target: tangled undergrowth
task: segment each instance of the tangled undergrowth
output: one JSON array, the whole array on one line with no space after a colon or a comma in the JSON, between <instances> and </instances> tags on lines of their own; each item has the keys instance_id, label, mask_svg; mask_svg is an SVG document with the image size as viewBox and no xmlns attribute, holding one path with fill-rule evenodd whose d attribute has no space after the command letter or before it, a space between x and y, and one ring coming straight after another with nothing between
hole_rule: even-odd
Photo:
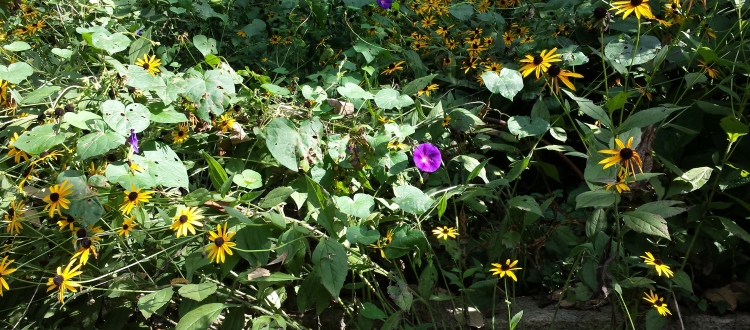
<instances>
[{"instance_id":1,"label":"tangled undergrowth","mask_svg":"<svg viewBox=\"0 0 750 330\"><path fill-rule=\"evenodd\" d=\"M179 329L308 328L305 317L342 310L347 328L415 329L480 326L514 329L524 321L513 297L531 295L558 307L591 308L613 304L617 328L635 329L640 321L653 330L693 313L727 313L748 308L749 176L748 114L747 2L743 1L628 1L408 0L238 1L224 0L41 1L3 0L0 9L0 137L4 150L0 163L0 209L3 250L0 265L0 308L5 328L102 328L175 327Z\"/></svg>"}]
</instances>

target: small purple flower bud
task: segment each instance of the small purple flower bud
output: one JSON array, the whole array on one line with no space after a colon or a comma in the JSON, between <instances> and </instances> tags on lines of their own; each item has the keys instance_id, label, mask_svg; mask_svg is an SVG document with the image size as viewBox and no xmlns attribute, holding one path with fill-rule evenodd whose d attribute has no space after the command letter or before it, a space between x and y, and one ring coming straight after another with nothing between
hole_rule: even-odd
<instances>
[{"instance_id":1,"label":"small purple flower bud","mask_svg":"<svg viewBox=\"0 0 750 330\"><path fill-rule=\"evenodd\" d=\"M139 152L138 143L138 139L136 133L135 134L134 129L131 128L130 130L131 134L129 138L127 140L130 144L136 154L140 153Z\"/></svg>"},{"instance_id":2,"label":"small purple flower bud","mask_svg":"<svg viewBox=\"0 0 750 330\"><path fill-rule=\"evenodd\" d=\"M392 4L392 0L376 0L377 3L381 8L386 9L390 9Z\"/></svg>"},{"instance_id":3,"label":"small purple flower bud","mask_svg":"<svg viewBox=\"0 0 750 330\"><path fill-rule=\"evenodd\" d=\"M142 29L138 29L135 33L137 36L141 36L143 31Z\"/></svg>"}]
</instances>

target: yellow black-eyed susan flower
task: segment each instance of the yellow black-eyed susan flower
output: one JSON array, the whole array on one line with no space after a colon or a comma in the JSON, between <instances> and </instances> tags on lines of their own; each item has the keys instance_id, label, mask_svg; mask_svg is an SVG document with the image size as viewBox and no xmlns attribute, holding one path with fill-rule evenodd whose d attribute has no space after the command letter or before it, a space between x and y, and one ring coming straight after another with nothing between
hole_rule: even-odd
<instances>
[{"instance_id":1,"label":"yellow black-eyed susan flower","mask_svg":"<svg viewBox=\"0 0 750 330\"><path fill-rule=\"evenodd\" d=\"M204 218L202 211L195 207L185 207L177 212L177 214L173 217L174 221L172 225L170 225L170 229L176 231L176 237L178 238L181 236L187 236L187 233L196 234L195 226L202 227L203 225L199 220Z\"/></svg>"},{"instance_id":2,"label":"yellow black-eyed susan flower","mask_svg":"<svg viewBox=\"0 0 750 330\"><path fill-rule=\"evenodd\" d=\"M614 6L613 10L617 10L616 15L623 13L623 20L633 12L639 20L642 16L646 18L652 18L654 17L648 4L648 0L626 0L624 1L616 1L611 4Z\"/></svg>"},{"instance_id":3,"label":"yellow black-eyed susan flower","mask_svg":"<svg viewBox=\"0 0 750 330\"><path fill-rule=\"evenodd\" d=\"M16 268L9 268L9 265L15 261L13 260L8 261L8 254L0 262L0 296L3 296L3 287L5 290L9 290L8 284L4 277L11 274L17 270Z\"/></svg>"},{"instance_id":4,"label":"yellow black-eyed susan flower","mask_svg":"<svg viewBox=\"0 0 750 330\"><path fill-rule=\"evenodd\" d=\"M71 194L72 192L73 185L68 183L68 179L59 184L55 185L50 188L50 194L43 199L47 204L44 209L45 210L49 209L49 217L52 218L56 210L61 216L61 209L68 209L70 201L65 197Z\"/></svg>"},{"instance_id":5,"label":"yellow black-eyed susan flower","mask_svg":"<svg viewBox=\"0 0 750 330\"><path fill-rule=\"evenodd\" d=\"M452 118L450 116L446 116L443 120L441 125L443 126L441 127L447 127L449 125ZM480 77L481 79L481 76Z\"/></svg>"},{"instance_id":6,"label":"yellow black-eyed susan flower","mask_svg":"<svg viewBox=\"0 0 750 330\"><path fill-rule=\"evenodd\" d=\"M18 133L13 133L13 137L10 138L8 145L9 152L8 153L8 157L13 157L15 162L18 163L20 162L21 158L24 158L24 162L29 160L29 154L24 151L19 149L14 146L13 145L19 137Z\"/></svg>"},{"instance_id":7,"label":"yellow black-eyed susan flower","mask_svg":"<svg viewBox=\"0 0 750 330\"><path fill-rule=\"evenodd\" d=\"M529 43L533 42L534 40L535 35L533 35L527 34L520 39L520 43L522 44Z\"/></svg>"},{"instance_id":8,"label":"yellow black-eyed susan flower","mask_svg":"<svg viewBox=\"0 0 750 330\"><path fill-rule=\"evenodd\" d=\"M539 79L541 74L546 73L548 69L552 64L554 62L560 62L561 54L555 54L557 48L554 48L548 51L544 49L540 55L532 56L527 54L525 59L520 60L521 63L527 63L519 69L520 70L524 78L533 72L535 72L537 80Z\"/></svg>"},{"instance_id":9,"label":"yellow black-eyed susan flower","mask_svg":"<svg viewBox=\"0 0 750 330\"><path fill-rule=\"evenodd\" d=\"M409 149L408 145L398 141L398 139L394 139L389 142L387 146L388 150L397 151L404 151Z\"/></svg>"},{"instance_id":10,"label":"yellow black-eyed susan flower","mask_svg":"<svg viewBox=\"0 0 750 330\"><path fill-rule=\"evenodd\" d=\"M217 224L217 232L209 231L209 240L214 243L209 245L204 249L209 252L208 256L210 260L216 263L221 263L225 262L225 254L232 255L233 253L231 248L237 244L230 241L235 234L232 232L227 233L227 225L226 223L222 229L222 224Z\"/></svg>"},{"instance_id":11,"label":"yellow black-eyed susan flower","mask_svg":"<svg viewBox=\"0 0 750 330\"><path fill-rule=\"evenodd\" d=\"M125 195L124 200L119 209L124 215L129 215L134 207L139 207L141 203L147 203L151 197L153 193L152 191L141 191L141 189L134 186L136 185L131 184L131 189L129 190L126 189L124 192Z\"/></svg>"},{"instance_id":12,"label":"yellow black-eyed susan flower","mask_svg":"<svg viewBox=\"0 0 750 330\"><path fill-rule=\"evenodd\" d=\"M625 177L624 173L618 173L616 177L616 179L615 183L610 183L606 185L605 186L605 190L609 191L610 189L615 188L618 193L622 193L624 191L630 191L629 187L625 181Z\"/></svg>"},{"instance_id":13,"label":"yellow black-eyed susan flower","mask_svg":"<svg viewBox=\"0 0 750 330\"><path fill-rule=\"evenodd\" d=\"M485 71L483 72L490 72L490 71L500 74L500 72L503 67L503 65L497 62L493 62L486 65L485 66Z\"/></svg>"},{"instance_id":14,"label":"yellow black-eyed susan flower","mask_svg":"<svg viewBox=\"0 0 750 330\"><path fill-rule=\"evenodd\" d=\"M600 161L598 164L604 164L604 170L619 163L625 170L625 173L632 173L635 177L635 165L642 171L642 161L638 153L632 148L633 137L629 137L627 147L619 138L615 138L615 142L617 145L616 149L599 150L600 153L614 155Z\"/></svg>"},{"instance_id":15,"label":"yellow black-eyed susan flower","mask_svg":"<svg viewBox=\"0 0 750 330\"><path fill-rule=\"evenodd\" d=\"M700 60L697 61L699 62L698 66L703 68L703 71L713 79L715 79L720 76L719 75L719 71L713 67L713 64L708 64L707 62Z\"/></svg>"},{"instance_id":16,"label":"yellow black-eyed susan flower","mask_svg":"<svg viewBox=\"0 0 750 330\"><path fill-rule=\"evenodd\" d=\"M438 227L432 230L433 235L434 235L439 239L443 238L441 239L447 240L450 238L456 238L459 234L457 229L452 227L443 226L442 228Z\"/></svg>"},{"instance_id":17,"label":"yellow black-eyed susan flower","mask_svg":"<svg viewBox=\"0 0 750 330\"><path fill-rule=\"evenodd\" d=\"M574 91L576 90L574 85L570 82L569 78L583 78L582 74L575 73L565 69L561 69L558 65L554 64L548 68L547 72L550 79L550 84L555 93L559 93L559 82L563 82L567 87Z\"/></svg>"},{"instance_id":18,"label":"yellow black-eyed susan flower","mask_svg":"<svg viewBox=\"0 0 750 330\"><path fill-rule=\"evenodd\" d=\"M99 257L96 252L96 247L98 246L98 242L93 239L89 237L84 237L80 239L79 238L78 243L79 247L77 251L73 256L74 259L80 257L80 263L84 266L87 262L89 257L89 253L93 255L95 259Z\"/></svg>"},{"instance_id":19,"label":"yellow black-eyed susan flower","mask_svg":"<svg viewBox=\"0 0 750 330\"><path fill-rule=\"evenodd\" d=\"M135 218L135 217L131 216L130 218L124 220L122 225L117 231L118 236L123 236L128 237L130 232L134 229L133 228L137 226L137 223L134 222Z\"/></svg>"},{"instance_id":20,"label":"yellow black-eyed susan flower","mask_svg":"<svg viewBox=\"0 0 750 330\"><path fill-rule=\"evenodd\" d=\"M404 61L399 61L401 62L393 63L389 64L387 68L381 72L383 73L381 74L387 74L389 75L397 71L403 70L402 64L406 62Z\"/></svg>"},{"instance_id":21,"label":"yellow black-eyed susan flower","mask_svg":"<svg viewBox=\"0 0 750 330\"><path fill-rule=\"evenodd\" d=\"M238 30L236 34L240 37L244 38L247 37L247 33L246 32L242 30Z\"/></svg>"},{"instance_id":22,"label":"yellow black-eyed susan flower","mask_svg":"<svg viewBox=\"0 0 750 330\"><path fill-rule=\"evenodd\" d=\"M281 40L281 36L277 35L272 35L269 39L269 43L273 45L278 45Z\"/></svg>"},{"instance_id":23,"label":"yellow black-eyed susan flower","mask_svg":"<svg viewBox=\"0 0 750 330\"><path fill-rule=\"evenodd\" d=\"M449 50L453 50L457 48L458 44L455 40L448 38L444 39L445 45Z\"/></svg>"},{"instance_id":24,"label":"yellow black-eyed susan flower","mask_svg":"<svg viewBox=\"0 0 750 330\"><path fill-rule=\"evenodd\" d=\"M172 132L172 139L174 143L179 144L183 143L185 141L189 138L189 131L187 123L183 123L179 124L176 130Z\"/></svg>"},{"instance_id":25,"label":"yellow black-eyed susan flower","mask_svg":"<svg viewBox=\"0 0 750 330\"><path fill-rule=\"evenodd\" d=\"M57 151L58 150L55 150L51 151L45 151L40 154L38 158L33 161L32 160L32 165L34 165L48 161L53 160L57 160L57 157L61 155L61 152Z\"/></svg>"},{"instance_id":26,"label":"yellow black-eyed susan flower","mask_svg":"<svg viewBox=\"0 0 750 330\"><path fill-rule=\"evenodd\" d=\"M653 304L653 307L657 309L658 313L663 316L666 316L667 314L672 315L668 308L666 303L664 302L664 298L654 294L652 290L650 290L650 293L645 293L644 301L645 300Z\"/></svg>"},{"instance_id":27,"label":"yellow black-eyed susan flower","mask_svg":"<svg viewBox=\"0 0 750 330\"><path fill-rule=\"evenodd\" d=\"M236 120L228 113L223 113L216 122L217 125L221 132L225 133L231 131L233 126L236 122Z\"/></svg>"},{"instance_id":28,"label":"yellow black-eyed susan flower","mask_svg":"<svg viewBox=\"0 0 750 330\"><path fill-rule=\"evenodd\" d=\"M129 160L126 161L126 163L131 174L135 175L136 172L144 172L145 170L144 168L139 165L134 161L129 159Z\"/></svg>"},{"instance_id":29,"label":"yellow black-eyed susan flower","mask_svg":"<svg viewBox=\"0 0 750 330\"><path fill-rule=\"evenodd\" d=\"M374 244L370 244L369 247L371 247L379 251L382 258L388 260L386 257L384 250L387 245L390 244L385 240L387 239L378 239Z\"/></svg>"},{"instance_id":30,"label":"yellow black-eyed susan flower","mask_svg":"<svg viewBox=\"0 0 750 330\"><path fill-rule=\"evenodd\" d=\"M23 218L25 204L21 201L13 201L10 206L7 210L5 215L5 219L8 223L6 230L10 234L18 234L23 227L20 222Z\"/></svg>"},{"instance_id":31,"label":"yellow black-eyed susan flower","mask_svg":"<svg viewBox=\"0 0 750 330\"><path fill-rule=\"evenodd\" d=\"M506 46L510 46L515 39L515 36L512 31L505 31L503 34L503 39L504 43Z\"/></svg>"},{"instance_id":32,"label":"yellow black-eyed susan flower","mask_svg":"<svg viewBox=\"0 0 750 330\"><path fill-rule=\"evenodd\" d=\"M135 63L135 65L140 66L154 76L161 71L158 66L162 65L160 59L157 59L155 55L153 55L149 58L148 54L143 54L143 58L139 58Z\"/></svg>"},{"instance_id":33,"label":"yellow black-eyed susan flower","mask_svg":"<svg viewBox=\"0 0 750 330\"><path fill-rule=\"evenodd\" d=\"M76 260L77 259L71 259L69 263L64 270L60 267L57 268L57 275L48 279L47 287L48 285L47 292L58 288L58 300L62 303L64 303L64 295L66 290L70 290L72 292L77 292L76 287L81 287L80 284L71 280L73 278L83 273L79 270L82 266L80 263L71 269Z\"/></svg>"},{"instance_id":34,"label":"yellow black-eyed susan flower","mask_svg":"<svg viewBox=\"0 0 750 330\"><path fill-rule=\"evenodd\" d=\"M506 275L512 279L517 282L517 278L514 273L515 270L519 270L523 268L517 267L513 267L518 263L518 259L512 262L508 258L505 264L493 263L491 265L496 267L489 270L494 273L491 275L499 275L500 278L502 278Z\"/></svg>"},{"instance_id":35,"label":"yellow black-eyed susan flower","mask_svg":"<svg viewBox=\"0 0 750 330\"><path fill-rule=\"evenodd\" d=\"M56 217L57 221L56 222L59 228L59 231L61 231L67 227L68 227L70 231L75 231L75 226L76 224L74 218L70 216L66 215L55 215L54 220Z\"/></svg>"},{"instance_id":36,"label":"yellow black-eyed susan flower","mask_svg":"<svg viewBox=\"0 0 750 330\"><path fill-rule=\"evenodd\" d=\"M660 259L656 259L650 252L645 252L646 256L640 256L644 259L644 263L654 267L656 271L658 276L662 276L662 272L666 278L675 276L674 275L673 271L671 271L670 267L664 264Z\"/></svg>"},{"instance_id":37,"label":"yellow black-eyed susan flower","mask_svg":"<svg viewBox=\"0 0 750 330\"><path fill-rule=\"evenodd\" d=\"M76 237L73 241L73 246L76 247L81 243L84 238L87 238L96 243L100 241L102 237L99 237L99 234L103 233L103 229L100 226L90 225L85 228L74 228Z\"/></svg>"},{"instance_id":38,"label":"yellow black-eyed susan flower","mask_svg":"<svg viewBox=\"0 0 750 330\"><path fill-rule=\"evenodd\" d=\"M431 92L437 90L439 86L436 84L432 84L425 86L425 87L418 91L418 95L424 95L428 97L430 96Z\"/></svg>"}]
</instances>

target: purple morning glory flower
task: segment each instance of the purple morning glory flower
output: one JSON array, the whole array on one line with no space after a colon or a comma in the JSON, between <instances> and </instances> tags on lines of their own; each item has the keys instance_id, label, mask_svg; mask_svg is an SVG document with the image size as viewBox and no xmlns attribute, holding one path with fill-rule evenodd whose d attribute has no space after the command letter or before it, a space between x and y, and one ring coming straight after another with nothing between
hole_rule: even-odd
<instances>
[{"instance_id":1,"label":"purple morning glory flower","mask_svg":"<svg viewBox=\"0 0 750 330\"><path fill-rule=\"evenodd\" d=\"M425 172L434 172L440 167L441 163L441 153L437 147L429 143L423 143L418 146L414 151L414 161L417 168Z\"/></svg>"},{"instance_id":2,"label":"purple morning glory flower","mask_svg":"<svg viewBox=\"0 0 750 330\"><path fill-rule=\"evenodd\" d=\"M391 0L376 0L377 4L382 8L385 9L390 9L393 1Z\"/></svg>"},{"instance_id":3,"label":"purple morning glory flower","mask_svg":"<svg viewBox=\"0 0 750 330\"><path fill-rule=\"evenodd\" d=\"M142 29L138 29L135 33L137 36L141 36L143 31Z\"/></svg>"},{"instance_id":4,"label":"purple morning glory flower","mask_svg":"<svg viewBox=\"0 0 750 330\"><path fill-rule=\"evenodd\" d=\"M139 152L138 143L138 139L136 133L135 134L134 129L131 128L130 131L131 132L130 136L127 140L128 144L129 142L131 146L136 154L140 153Z\"/></svg>"}]
</instances>

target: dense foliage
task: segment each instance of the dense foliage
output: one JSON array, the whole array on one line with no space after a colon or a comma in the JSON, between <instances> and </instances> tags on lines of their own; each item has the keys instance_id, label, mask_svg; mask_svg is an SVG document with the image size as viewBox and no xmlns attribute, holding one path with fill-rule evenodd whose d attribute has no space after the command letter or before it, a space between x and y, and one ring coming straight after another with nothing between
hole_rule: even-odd
<instances>
[{"instance_id":1,"label":"dense foliage","mask_svg":"<svg viewBox=\"0 0 750 330\"><path fill-rule=\"evenodd\" d=\"M746 1L628 1L406 0L287 0L252 2L245 0L123 0L55 1L3 0L0 9L0 142L0 209L3 252L0 262L0 308L3 327L112 329L174 326L178 329L305 328L317 324L309 316L335 314L347 328L420 329L462 325L515 328L524 316L513 302L515 296L534 295L542 304L589 309L612 303L621 328L633 328L644 319L649 330L691 313L736 311L748 308L750 189L750 151L747 107L750 96Z\"/></svg>"}]
</instances>

